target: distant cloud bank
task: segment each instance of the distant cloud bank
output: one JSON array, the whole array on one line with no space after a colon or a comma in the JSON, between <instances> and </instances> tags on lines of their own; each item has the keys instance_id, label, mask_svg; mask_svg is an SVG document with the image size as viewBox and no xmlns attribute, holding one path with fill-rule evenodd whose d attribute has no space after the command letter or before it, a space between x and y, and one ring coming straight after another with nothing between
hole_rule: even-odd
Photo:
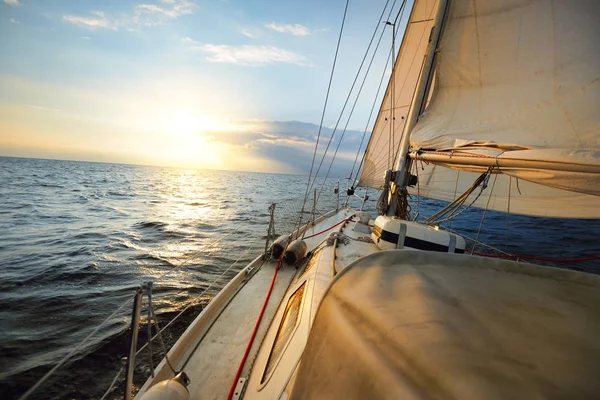
<instances>
[{"instance_id":1,"label":"distant cloud bank","mask_svg":"<svg viewBox=\"0 0 600 400\"><path fill-rule=\"evenodd\" d=\"M287 170L297 173L305 174L309 172L316 138L319 128L316 124L294 121L242 121L237 123L239 129L225 132L206 132L211 140L241 147L250 155L254 157L287 166ZM331 170L331 176L347 176L351 170L364 132L353 130L347 130ZM322 173L326 172L331 162L331 158L338 144L342 131L338 130L334 135L327 156L323 162ZM323 127L321 134L321 142L317 156L317 163L319 163L327 143L333 132L331 128ZM361 155L368 139L368 135L361 150Z\"/></svg>"}]
</instances>

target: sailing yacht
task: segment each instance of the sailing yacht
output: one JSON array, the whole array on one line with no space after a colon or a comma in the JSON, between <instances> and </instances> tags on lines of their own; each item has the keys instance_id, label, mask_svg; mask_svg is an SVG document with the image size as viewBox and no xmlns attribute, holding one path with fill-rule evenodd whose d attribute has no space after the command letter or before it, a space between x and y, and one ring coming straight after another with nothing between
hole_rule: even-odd
<instances>
[{"instance_id":1,"label":"sailing yacht","mask_svg":"<svg viewBox=\"0 0 600 400\"><path fill-rule=\"evenodd\" d=\"M463 237L441 227L470 206L510 213L561 218L600 218L600 1L592 0L415 0L394 66L365 154L358 186L379 189L378 217L345 205L307 221L303 211L295 228L273 242L218 293L186 330L137 393L136 399L223 399L504 398L599 398L600 390L600 275L474 255ZM425 220L409 205L408 196L435 198L449 203ZM134 339L126 375L125 399L133 395L132 376L137 343ZM278 223L272 209L269 238Z\"/></svg>"},{"instance_id":2,"label":"sailing yacht","mask_svg":"<svg viewBox=\"0 0 600 400\"><path fill-rule=\"evenodd\" d=\"M417 398L598 398L600 394L600 277L586 273L465 254L465 239L439 226L471 206L511 213L551 217L596 218L600 217L600 3L596 0L415 0L393 71L366 151L359 186L381 189L377 217L345 207L333 210L280 239L279 248L259 257L227 285L194 322L169 353L171 368L164 359L136 396L143 400L176 388L190 398L232 399ZM418 210L408 210L409 194L448 201L448 206L426 219L416 223ZM281 260L284 252L291 255L293 268ZM190 379L182 383L181 371Z\"/></svg>"}]
</instances>

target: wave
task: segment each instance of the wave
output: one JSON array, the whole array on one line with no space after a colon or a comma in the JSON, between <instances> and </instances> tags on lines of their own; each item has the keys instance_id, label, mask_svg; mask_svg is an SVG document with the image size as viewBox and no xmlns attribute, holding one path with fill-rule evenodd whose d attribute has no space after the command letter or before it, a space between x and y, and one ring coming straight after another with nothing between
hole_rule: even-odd
<instances>
[{"instance_id":1,"label":"wave","mask_svg":"<svg viewBox=\"0 0 600 400\"><path fill-rule=\"evenodd\" d=\"M158 221L142 221L134 224L133 227L137 228L138 229L161 229L165 228L168 224L164 222Z\"/></svg>"}]
</instances>

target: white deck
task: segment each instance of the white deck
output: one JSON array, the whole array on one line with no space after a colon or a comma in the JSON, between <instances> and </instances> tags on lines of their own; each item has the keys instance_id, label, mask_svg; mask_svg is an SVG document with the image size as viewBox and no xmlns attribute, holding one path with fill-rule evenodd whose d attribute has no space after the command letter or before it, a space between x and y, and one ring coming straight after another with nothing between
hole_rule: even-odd
<instances>
[{"instance_id":1,"label":"white deck","mask_svg":"<svg viewBox=\"0 0 600 400\"><path fill-rule=\"evenodd\" d=\"M318 307L325 292L336 273L335 269L338 261L347 262L353 257L347 253L341 261L339 250L345 246L336 244L336 246L325 246L315 253L309 263L309 268L293 281L283 300L283 305L279 310L264 340L264 346L260 349L255 363L245 387L244 399L279 399L283 393L293 382L293 377L305 347L312 324ZM288 299L302 284L306 284L305 292L298 322L282 354L276 362L276 367L272 373L265 376L266 367ZM331 231L342 231L354 238L354 232L350 232L353 223L345 223L315 238L320 242L328 236ZM327 227L352 215L352 209L342 210L328 221L323 221L323 225ZM359 244L371 247L363 249L370 252L377 250L376 245L365 243ZM316 226L314 231L319 231L323 227ZM356 258L360 257L361 253L353 253ZM366 235L359 233L356 237ZM309 249L315 245L311 243ZM308 237L312 232L307 232Z\"/></svg>"},{"instance_id":2,"label":"white deck","mask_svg":"<svg viewBox=\"0 0 600 400\"><path fill-rule=\"evenodd\" d=\"M248 357L243 367L241 377L245 381L241 390L243 399L279 399L289 393L319 305L333 278L349 264L366 255L380 251L376 244L370 241L370 233L355 231L353 222L347 222L311 238L305 239L309 251L315 250L313 255L297 269L284 264L278 274L273 291ZM194 322L170 352L172 361L177 369L185 371L191 380L189 388L191 399L226 399L260 312L274 273L276 261L256 259L253 272L239 275L216 297ZM305 286L297 319L288 338L283 342L281 353L273 359L274 369L267 374L267 366L289 299L303 284ZM307 238L328 228L355 214L353 210L347 208L322 216L305 232ZM330 232L343 232L351 239L349 244L338 243L329 246L325 241ZM163 363L157 369L157 378L146 383L140 393L159 381L173 376Z\"/></svg>"},{"instance_id":3,"label":"white deck","mask_svg":"<svg viewBox=\"0 0 600 400\"><path fill-rule=\"evenodd\" d=\"M226 399L241 360L255 325L274 273L276 261L270 260L266 262L255 261L258 271L250 276L245 283L243 274L235 278L228 293L219 294L223 299L215 298L194 322L169 353L176 369L183 369L192 381L188 387L191 399ZM242 377L247 377L253 365L260 369L261 363L266 362L262 354L257 354L260 346L264 341L267 358L271 347L268 343L276 333L282 311L276 314L280 304L287 301L286 292L293 292L298 285L298 280L293 279L303 271L284 264L278 273L275 285L250 353L243 370ZM322 284L313 286L309 297L315 297L314 307L309 307L310 319L314 318L319 299L333 276L333 251L331 247L319 252L318 257L327 257L322 261L329 265L329 271L324 273L322 268L311 271L310 277L318 277ZM348 209L321 217L305 234L309 236L331 226L352 215ZM173 376L163 363L156 368L157 379L149 379L139 392L138 396L159 381ZM329 232L306 240L309 251L325 239ZM283 382L276 387L284 387L295 365L290 365L286 373L278 373L282 377L272 382ZM309 325L302 330L300 351L295 358L298 359L307 337ZM275 329L268 330L271 321ZM250 394L251 390L246 390L246 395Z\"/></svg>"}]
</instances>

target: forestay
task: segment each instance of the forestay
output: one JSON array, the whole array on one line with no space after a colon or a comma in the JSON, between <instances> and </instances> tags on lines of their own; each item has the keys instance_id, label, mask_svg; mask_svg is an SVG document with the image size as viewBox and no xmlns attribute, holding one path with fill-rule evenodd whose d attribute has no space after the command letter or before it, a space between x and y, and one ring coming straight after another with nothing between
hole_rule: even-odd
<instances>
[{"instance_id":1,"label":"forestay","mask_svg":"<svg viewBox=\"0 0 600 400\"><path fill-rule=\"evenodd\" d=\"M359 183L360 186L367 186L379 188L383 185L385 171L393 166L394 161L417 82L420 75L425 53L428 43L434 15L438 7L438 0L415 0L414 4L398 55L366 152L364 166Z\"/></svg>"},{"instance_id":2,"label":"forestay","mask_svg":"<svg viewBox=\"0 0 600 400\"><path fill-rule=\"evenodd\" d=\"M290 395L291 399L341 398L346 399L506 399L560 398L594 399L600 392L600 381L596 378L600 365L600 315L596 307L600 302L600 276L579 272L517 263L510 261L485 259L474 256L396 250L375 253L358 260L338 274L320 304Z\"/></svg>"},{"instance_id":3,"label":"forestay","mask_svg":"<svg viewBox=\"0 0 600 400\"><path fill-rule=\"evenodd\" d=\"M554 203L546 201L549 208L542 215L572 216L569 207L581 207L588 210L577 213L582 217L598 217L600 186L600 101L600 53L597 46L600 41L600 2L595 0L551 1L509 0L453 0L449 2L447 17L437 55L436 88L428 108L420 118L411 136L411 150L434 150L440 153L466 153L496 157L501 160L549 161L565 166L564 170L544 170L533 168L500 169L505 174L560 189L580 192L568 195L529 185L531 200L551 196L557 199ZM421 187L437 198L448 198L436 194L440 189L426 184ZM515 204L513 211L539 215ZM454 169L473 170L469 165L451 165ZM573 172L582 167L596 172ZM505 206L493 208L505 211ZM575 198L577 205L570 203Z\"/></svg>"}]
</instances>

